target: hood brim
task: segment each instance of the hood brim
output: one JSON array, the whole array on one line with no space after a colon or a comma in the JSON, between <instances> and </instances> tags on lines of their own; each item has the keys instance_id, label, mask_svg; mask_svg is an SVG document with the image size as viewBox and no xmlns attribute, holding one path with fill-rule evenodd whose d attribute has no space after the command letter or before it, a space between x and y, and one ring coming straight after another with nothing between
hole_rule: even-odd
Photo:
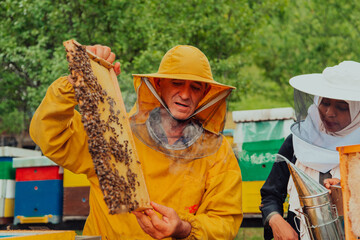
<instances>
[{"instance_id":1,"label":"hood brim","mask_svg":"<svg viewBox=\"0 0 360 240\"><path fill-rule=\"evenodd\" d=\"M152 73L148 74L132 74L132 76L137 77L157 78L172 79L187 80L191 81L195 81L207 83L209 84L227 88L236 89L236 88L232 86L219 83L213 80L210 80L206 78L203 78L203 77L191 74L165 74L155 73Z\"/></svg>"},{"instance_id":2,"label":"hood brim","mask_svg":"<svg viewBox=\"0 0 360 240\"><path fill-rule=\"evenodd\" d=\"M315 74L308 74L296 76L290 79L289 84L294 88L301 91L312 95L329 98L333 99L353 101L360 101L360 96L359 91L360 89L355 88L351 88L351 86L343 86L332 84L327 81L322 74L313 73Z\"/></svg>"}]
</instances>

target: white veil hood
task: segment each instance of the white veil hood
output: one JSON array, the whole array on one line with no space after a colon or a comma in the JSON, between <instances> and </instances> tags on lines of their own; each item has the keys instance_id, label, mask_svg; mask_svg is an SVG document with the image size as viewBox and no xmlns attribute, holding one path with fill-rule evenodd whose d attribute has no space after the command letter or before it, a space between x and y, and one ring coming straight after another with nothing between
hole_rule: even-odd
<instances>
[{"instance_id":1,"label":"white veil hood","mask_svg":"<svg viewBox=\"0 0 360 240\"><path fill-rule=\"evenodd\" d=\"M306 166L324 173L339 165L339 154L336 150L336 147L351 145L360 144L360 115L359 111L360 91L360 63L352 61L345 61L333 67L328 67L321 73L307 74L294 77L290 79L290 83L294 88L294 99L297 122L292 126L294 153L299 161ZM349 109L351 118L351 122L346 128L334 133L330 133L325 131L319 115L318 106L322 98L328 98L346 101L349 105Z\"/></svg>"}]
</instances>

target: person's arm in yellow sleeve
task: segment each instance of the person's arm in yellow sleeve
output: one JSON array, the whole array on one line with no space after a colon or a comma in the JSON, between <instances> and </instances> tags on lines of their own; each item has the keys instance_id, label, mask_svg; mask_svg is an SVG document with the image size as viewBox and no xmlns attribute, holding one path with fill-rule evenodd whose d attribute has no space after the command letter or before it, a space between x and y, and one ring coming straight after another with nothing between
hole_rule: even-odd
<instances>
[{"instance_id":1,"label":"person's arm in yellow sleeve","mask_svg":"<svg viewBox=\"0 0 360 240\"><path fill-rule=\"evenodd\" d=\"M93 171L93 167L90 155L88 151L87 136L82 124L80 114L74 109L77 104L75 99L73 86L69 82L67 77L61 77L52 84L48 89L46 95L33 116L30 126L30 135L34 141L41 149L43 154L61 166L77 173L84 173L88 174Z\"/></svg>"},{"instance_id":2,"label":"person's arm in yellow sleeve","mask_svg":"<svg viewBox=\"0 0 360 240\"><path fill-rule=\"evenodd\" d=\"M52 84L48 89L45 97L33 116L30 127L30 135L34 141L41 149L43 153L56 163L76 173L95 174L91 157L88 150L87 136L82 123L80 114L75 109L76 104L75 95L70 77L61 77ZM87 46L87 49L93 52L99 57L104 59L111 63L115 61L115 55L109 47L98 45L93 46ZM116 74L120 74L120 63L116 62L114 68Z\"/></svg>"}]
</instances>

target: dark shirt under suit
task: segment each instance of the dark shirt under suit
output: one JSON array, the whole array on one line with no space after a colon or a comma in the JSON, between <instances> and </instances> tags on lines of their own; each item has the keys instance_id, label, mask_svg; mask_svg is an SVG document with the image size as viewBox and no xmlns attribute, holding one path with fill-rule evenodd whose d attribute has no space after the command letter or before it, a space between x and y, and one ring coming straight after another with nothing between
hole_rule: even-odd
<instances>
[{"instance_id":1,"label":"dark shirt under suit","mask_svg":"<svg viewBox=\"0 0 360 240\"><path fill-rule=\"evenodd\" d=\"M273 234L270 226L269 225L269 220L274 213L278 213L283 216L283 204L287 196L287 187L290 177L290 173L286 162L282 161L283 162L275 162L269 175L266 181L262 187L260 191L262 199L260 209L262 213L263 222L264 226L264 240L273 239ZM280 149L278 153L285 157L295 164L296 160L297 160L294 154L292 137L291 133L285 140ZM299 232L296 227L294 217L296 216L294 212L288 210L287 216L285 219L293 228L298 234L300 236ZM319 173L319 183L323 184L324 179L331 178L330 171L326 173ZM299 220L296 218L297 226L300 226Z\"/></svg>"},{"instance_id":2,"label":"dark shirt under suit","mask_svg":"<svg viewBox=\"0 0 360 240\"><path fill-rule=\"evenodd\" d=\"M262 187L260 191L262 199L260 209L262 213L263 222L264 226L264 240L272 239L273 237L272 231L268 223L269 219L274 212L276 212L283 216L284 211L283 208L283 204L287 196L287 187L290 176L290 173L286 162L282 161L283 162L275 162L269 175L266 181ZM284 142L281 147L278 153L285 157L295 164L296 160L293 148L292 135L289 135ZM295 226L294 219L295 213L289 211L285 220L298 232Z\"/></svg>"}]
</instances>

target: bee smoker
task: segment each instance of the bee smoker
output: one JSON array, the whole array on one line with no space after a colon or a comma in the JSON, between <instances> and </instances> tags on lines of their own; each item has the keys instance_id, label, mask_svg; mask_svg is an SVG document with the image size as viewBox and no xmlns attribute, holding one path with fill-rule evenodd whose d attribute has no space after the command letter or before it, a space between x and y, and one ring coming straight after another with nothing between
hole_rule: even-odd
<instances>
[{"instance_id":1,"label":"bee smoker","mask_svg":"<svg viewBox=\"0 0 360 240\"><path fill-rule=\"evenodd\" d=\"M332 205L329 192L326 188L306 174L289 161L286 159L287 164L297 190L301 206L303 211L301 214L304 216L307 229L312 240L326 240L330 239L339 240L344 240L345 238L344 232L341 226L341 222L335 205Z\"/></svg>"}]
</instances>

